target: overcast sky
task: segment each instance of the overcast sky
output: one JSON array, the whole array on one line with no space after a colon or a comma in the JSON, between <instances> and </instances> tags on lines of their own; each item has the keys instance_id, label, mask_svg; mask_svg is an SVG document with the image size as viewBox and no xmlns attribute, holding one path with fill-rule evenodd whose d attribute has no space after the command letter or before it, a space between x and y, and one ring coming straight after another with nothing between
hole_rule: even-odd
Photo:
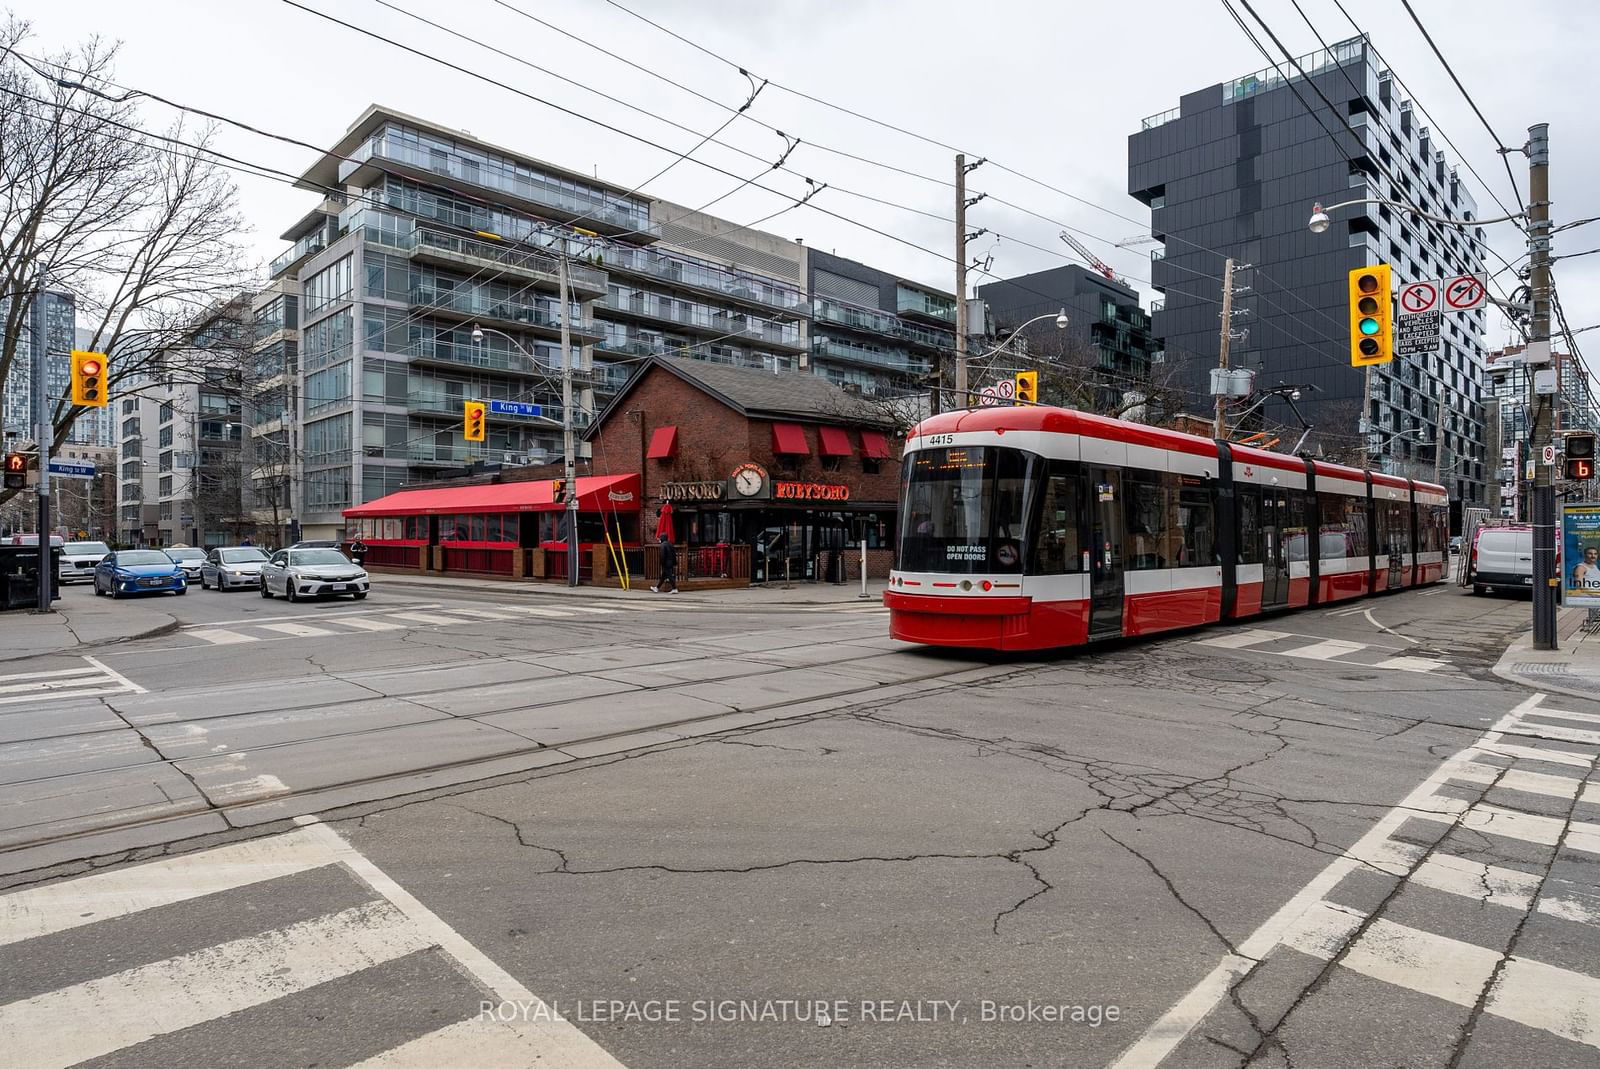
<instances>
[{"instance_id":1,"label":"overcast sky","mask_svg":"<svg viewBox=\"0 0 1600 1069\"><path fill-rule=\"evenodd\" d=\"M1082 198L1080 202L989 165L969 175L970 193L989 192L1047 220L987 201L971 210L968 223L1019 240L980 238L974 254L993 254L993 272L1006 277L1069 262L1057 222L1090 232L1089 247L1135 281L1149 278L1148 245L1113 247L1148 230L1148 213L1126 191L1126 139L1143 117L1175 107L1180 95L1268 65L1215 0L1159 0L1114 4L1073 0L768 0L623 0L627 5L758 75L984 157ZM279 0L12 0L12 9L35 24L34 52L51 52L93 33L123 42L118 81L321 145L332 144L369 103L382 103L632 188L729 119L729 113L486 0L299 1L668 148L666 152L335 25ZM1551 124L1553 213L1557 223L1600 213L1600 158L1592 43L1600 33L1600 6L1577 0L1415 0L1413 4L1497 133L1519 147L1533 121ZM747 112L803 141L781 170L718 203L711 212L742 223L759 219L806 191L803 175L831 185L813 204L943 254L951 249L952 226L915 211L951 216L949 188L820 150L818 144L947 181L953 173L951 152L807 101L769 84ZM1511 184L1487 134L1401 7L1388 0L1344 0L1347 8L1433 119L1508 204ZM734 108L745 102L750 85L736 70L598 0L506 0L511 4ZM763 170L784 148L775 133L741 119L697 152L650 183L642 191L697 208ZM763 228L948 290L954 287L950 262L807 207L765 223ZM236 178L263 261L283 250L276 236L314 203L314 196L261 177ZM1556 265L1556 277L1572 327L1600 323L1599 254ZM312 161L311 152L225 127L215 144L232 155L298 173ZM1319 46L1289 0L1251 0L1254 7L1298 56ZM1355 35L1333 0L1300 0L1328 42ZM554 73L541 72L415 21L391 8L409 9ZM1557 235L1556 254L1600 247L1600 223ZM1524 250L1514 226L1489 227L1494 246L1513 259ZM143 113L146 127L163 128L176 116L153 103ZM588 86L687 127L688 132L579 87ZM1461 168L1485 218L1494 202ZM1491 348L1507 339L1502 318L1489 316ZM1510 163L1526 195L1526 160L1518 153Z\"/></svg>"}]
</instances>

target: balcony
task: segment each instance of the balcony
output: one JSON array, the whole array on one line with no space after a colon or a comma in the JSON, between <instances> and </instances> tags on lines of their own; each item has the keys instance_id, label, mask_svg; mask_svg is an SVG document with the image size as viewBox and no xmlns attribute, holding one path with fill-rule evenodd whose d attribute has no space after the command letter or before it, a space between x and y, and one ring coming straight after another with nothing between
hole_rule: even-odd
<instances>
[{"instance_id":1,"label":"balcony","mask_svg":"<svg viewBox=\"0 0 1600 1069\"><path fill-rule=\"evenodd\" d=\"M670 257L640 249L615 248L606 250L599 263L610 271L640 274L670 282L683 287L785 310L796 310L804 305L804 296L798 290L778 286L762 279Z\"/></svg>"},{"instance_id":2,"label":"balcony","mask_svg":"<svg viewBox=\"0 0 1600 1069\"><path fill-rule=\"evenodd\" d=\"M526 302L491 297L470 289L444 289L433 286L414 286L409 293L409 303L430 313L450 313L465 319L505 325L515 328L535 327L559 333L562 318L559 312ZM570 324L572 334L594 336L598 333L593 322L578 320Z\"/></svg>"},{"instance_id":3,"label":"balcony","mask_svg":"<svg viewBox=\"0 0 1600 1069\"><path fill-rule=\"evenodd\" d=\"M489 267L498 275L519 278L542 284L554 292L559 292L559 257L544 252L520 248L513 244L469 238L413 223L410 230L399 234L373 226L362 227L364 239L369 243L400 250L412 258L477 272ZM574 299L581 300L604 295L607 283L605 273L568 260L568 287Z\"/></svg>"},{"instance_id":4,"label":"balcony","mask_svg":"<svg viewBox=\"0 0 1600 1069\"><path fill-rule=\"evenodd\" d=\"M930 319L946 324L954 325L956 316L954 299L942 298L902 288L897 292L897 312L906 315L913 315Z\"/></svg>"},{"instance_id":5,"label":"balcony","mask_svg":"<svg viewBox=\"0 0 1600 1069\"><path fill-rule=\"evenodd\" d=\"M424 466L462 466L474 461L486 459L489 451L482 442L468 445L443 445L427 443L412 443L405 447L392 450L376 449L376 455L389 459L404 459L413 465ZM370 450L368 456L375 454Z\"/></svg>"},{"instance_id":6,"label":"balcony","mask_svg":"<svg viewBox=\"0 0 1600 1069\"><path fill-rule=\"evenodd\" d=\"M812 351L817 357L851 363L860 366L909 374L927 374L930 365L926 359L915 357L901 350L876 350L824 337L813 338Z\"/></svg>"},{"instance_id":7,"label":"balcony","mask_svg":"<svg viewBox=\"0 0 1600 1069\"><path fill-rule=\"evenodd\" d=\"M1147 117L1141 120L1141 130L1147 130L1152 129L1181 118L1181 107L1175 107L1170 110Z\"/></svg>"},{"instance_id":8,"label":"balcony","mask_svg":"<svg viewBox=\"0 0 1600 1069\"><path fill-rule=\"evenodd\" d=\"M269 278L276 278L299 266L306 260L327 247L326 231L318 230L301 238L286 252L275 259L269 267Z\"/></svg>"},{"instance_id":9,"label":"balcony","mask_svg":"<svg viewBox=\"0 0 1600 1069\"><path fill-rule=\"evenodd\" d=\"M598 230L654 233L644 213L627 211L618 206L622 195L605 199L571 189L553 188L546 182L527 175L508 174L448 152L384 139L381 135L368 140L338 166L338 183L366 185L382 171L392 170L426 183L437 184L441 174L469 186L493 191L540 215L548 211L583 220L583 225ZM375 160L391 165L382 168Z\"/></svg>"},{"instance_id":10,"label":"balcony","mask_svg":"<svg viewBox=\"0 0 1600 1069\"><path fill-rule=\"evenodd\" d=\"M899 339L933 349L950 350L954 345L954 334L906 321L884 311L848 305L827 298L818 298L813 301L813 317L823 321Z\"/></svg>"}]
</instances>

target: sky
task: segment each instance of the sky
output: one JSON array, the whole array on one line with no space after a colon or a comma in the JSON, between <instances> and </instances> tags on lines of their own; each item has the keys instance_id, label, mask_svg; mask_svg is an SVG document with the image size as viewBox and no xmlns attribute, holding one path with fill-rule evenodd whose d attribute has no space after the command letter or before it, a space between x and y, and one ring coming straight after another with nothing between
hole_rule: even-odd
<instances>
[{"instance_id":1,"label":"sky","mask_svg":"<svg viewBox=\"0 0 1600 1069\"><path fill-rule=\"evenodd\" d=\"M1144 117L1175 107L1181 95L1269 65L1216 0L1159 0L1114 4L1070 0L768 0L618 0L723 59L699 51L603 0L293 0L521 90L524 96L351 31L281 0L10 0L9 10L34 24L34 54L50 54L93 34L122 43L116 81L319 145L331 145L370 103L380 103L650 195L697 208L755 178L708 210L742 224L781 210L807 191L806 177L829 187L760 228L952 291L953 171L953 145L990 161L968 174L969 195L990 195L968 211L969 229L989 229L970 249L1003 278L1078 261L1057 236L1063 224L1136 286L1149 277L1149 242L1117 246L1148 234L1148 211L1126 194L1127 137ZM1597 85L1591 43L1600 33L1600 6L1581 0L1412 0L1421 19L1498 136L1520 148L1530 123L1550 123L1552 214L1557 223L1600 214L1600 127L1591 108ZM1514 205L1511 184L1490 136L1403 9L1391 0L1341 0L1428 115L1506 203ZM264 178L239 175L241 205L263 264L285 248L276 236L317 202L316 196ZM1557 285L1572 328L1600 323L1599 254L1555 265ZM298 174L314 160L310 151L223 126L213 144L231 155ZM1297 57L1320 47L1291 0L1249 1ZM1329 43L1355 34L1334 0L1298 0L1317 32ZM786 146L775 132L739 117L704 145L765 78L746 113L800 141L780 171L770 169ZM1600 247L1598 223L1556 235L1556 255ZM1521 233L1507 223L1487 228L1493 246L1512 260L1525 250ZM710 103L587 47L589 41L719 102ZM803 98L806 93L927 138L908 136ZM147 101L143 125L163 130L180 116ZM1509 339L1508 323L1491 313L1486 341L1492 349ZM1462 167L1463 176L1486 218L1495 202ZM1519 152L1506 158L1525 197L1527 161ZM417 21L402 11L418 13L474 42ZM1600 330L1578 338L1600 352ZM572 35L528 20L517 7Z\"/></svg>"}]
</instances>

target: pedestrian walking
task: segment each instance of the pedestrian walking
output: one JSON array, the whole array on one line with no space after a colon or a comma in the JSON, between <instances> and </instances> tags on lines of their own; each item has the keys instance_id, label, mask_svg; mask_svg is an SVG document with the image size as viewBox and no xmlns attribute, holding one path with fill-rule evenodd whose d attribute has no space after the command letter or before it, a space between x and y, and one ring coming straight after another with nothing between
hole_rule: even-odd
<instances>
[{"instance_id":1,"label":"pedestrian walking","mask_svg":"<svg viewBox=\"0 0 1600 1069\"><path fill-rule=\"evenodd\" d=\"M667 533L663 531L660 535L659 549L660 573L658 584L650 588L652 592L663 592L675 594L678 592L677 573L677 563L675 549Z\"/></svg>"}]
</instances>

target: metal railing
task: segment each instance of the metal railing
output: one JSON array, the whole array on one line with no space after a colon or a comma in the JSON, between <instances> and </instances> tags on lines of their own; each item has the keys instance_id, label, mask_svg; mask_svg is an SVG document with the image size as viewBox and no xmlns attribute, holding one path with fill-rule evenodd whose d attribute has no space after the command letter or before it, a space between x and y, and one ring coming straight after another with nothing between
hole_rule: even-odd
<instances>
[{"instance_id":1,"label":"metal railing","mask_svg":"<svg viewBox=\"0 0 1600 1069\"><path fill-rule=\"evenodd\" d=\"M328 243L324 231L318 230L301 238L287 251L273 260L269 268L269 277L275 278L297 262L326 248Z\"/></svg>"},{"instance_id":2,"label":"metal railing","mask_svg":"<svg viewBox=\"0 0 1600 1069\"><path fill-rule=\"evenodd\" d=\"M1146 130L1152 129L1176 120L1181 117L1181 106L1141 119L1141 129Z\"/></svg>"}]
</instances>

